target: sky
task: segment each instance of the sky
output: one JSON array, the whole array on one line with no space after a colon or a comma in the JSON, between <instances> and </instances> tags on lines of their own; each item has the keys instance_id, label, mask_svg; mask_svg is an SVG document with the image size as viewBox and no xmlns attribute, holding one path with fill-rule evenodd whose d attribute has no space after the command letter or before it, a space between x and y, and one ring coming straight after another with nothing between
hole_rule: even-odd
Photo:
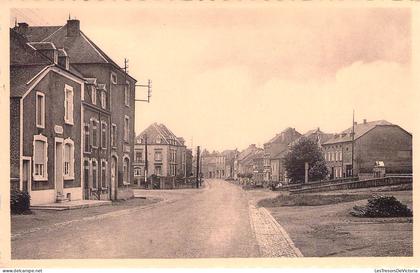
<instances>
[{"instance_id":1,"label":"sky","mask_svg":"<svg viewBox=\"0 0 420 273\"><path fill-rule=\"evenodd\" d=\"M137 101L135 127L136 135L153 122L163 123L177 135L183 137L189 146L199 145L209 150L244 149L250 144L262 145L287 127L291 127L302 133L318 127L326 133L337 133L351 126L353 108L356 121L384 119L401 126L409 132L415 127L417 120L412 118L416 108L416 101L412 99L415 94L411 84L411 14L408 8L285 8L273 6L200 6L187 4L181 9L174 6L144 6L133 8L95 8L95 13L90 9L11 9L10 26L14 25L15 18L20 22L24 21L32 25L64 25L69 16L79 19L82 31L107 53L112 59L122 66L124 58L129 58L129 73L144 85L151 78L153 87L150 104ZM146 96L146 89L137 89L136 95L140 100Z\"/></svg>"}]
</instances>

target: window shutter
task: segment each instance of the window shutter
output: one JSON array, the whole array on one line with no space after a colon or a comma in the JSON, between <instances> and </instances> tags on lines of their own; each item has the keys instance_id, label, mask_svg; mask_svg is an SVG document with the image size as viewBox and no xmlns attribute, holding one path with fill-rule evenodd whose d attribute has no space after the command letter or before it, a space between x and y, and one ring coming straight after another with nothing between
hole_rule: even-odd
<instances>
[{"instance_id":1,"label":"window shutter","mask_svg":"<svg viewBox=\"0 0 420 273\"><path fill-rule=\"evenodd\" d=\"M45 143L42 141L37 140L36 142L35 140L35 145L34 160L36 164L44 164L45 158Z\"/></svg>"}]
</instances>

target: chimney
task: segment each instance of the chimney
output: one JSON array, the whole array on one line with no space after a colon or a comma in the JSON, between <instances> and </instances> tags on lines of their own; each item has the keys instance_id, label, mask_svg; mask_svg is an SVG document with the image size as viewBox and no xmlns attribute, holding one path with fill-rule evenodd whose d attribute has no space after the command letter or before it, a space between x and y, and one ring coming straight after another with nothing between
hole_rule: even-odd
<instances>
[{"instance_id":1,"label":"chimney","mask_svg":"<svg viewBox=\"0 0 420 273\"><path fill-rule=\"evenodd\" d=\"M25 36L27 32L29 26L26 22L22 22L17 24L19 25L14 28L18 33L20 33L20 34Z\"/></svg>"},{"instance_id":2,"label":"chimney","mask_svg":"<svg viewBox=\"0 0 420 273\"><path fill-rule=\"evenodd\" d=\"M363 119L363 124L366 124L367 122L367 120L365 119Z\"/></svg>"},{"instance_id":3,"label":"chimney","mask_svg":"<svg viewBox=\"0 0 420 273\"><path fill-rule=\"evenodd\" d=\"M80 35L80 21L76 19L69 19L67 22L67 37L76 37Z\"/></svg>"},{"instance_id":4,"label":"chimney","mask_svg":"<svg viewBox=\"0 0 420 273\"><path fill-rule=\"evenodd\" d=\"M357 121L356 122L355 120L354 125L357 125Z\"/></svg>"}]
</instances>

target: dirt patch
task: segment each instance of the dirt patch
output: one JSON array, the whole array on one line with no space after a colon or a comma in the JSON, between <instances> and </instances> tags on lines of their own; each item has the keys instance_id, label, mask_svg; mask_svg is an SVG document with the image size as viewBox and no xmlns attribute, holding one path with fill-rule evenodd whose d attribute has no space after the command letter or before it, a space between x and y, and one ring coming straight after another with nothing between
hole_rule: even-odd
<instances>
[{"instance_id":1,"label":"dirt patch","mask_svg":"<svg viewBox=\"0 0 420 273\"><path fill-rule=\"evenodd\" d=\"M260 200L258 203L258 206L267 207L292 206L318 206L334 204L346 202L350 202L367 199L373 196L370 194L332 194L326 195L316 194L298 194L294 195L279 195L274 198Z\"/></svg>"},{"instance_id":2,"label":"dirt patch","mask_svg":"<svg viewBox=\"0 0 420 273\"><path fill-rule=\"evenodd\" d=\"M397 218L359 218L351 216L349 213L355 205L362 205L366 204L366 200L351 201L319 206L273 206L268 208L272 215L283 227L288 233L295 244L301 251L305 257L324 257L333 256L348 257L355 256L360 257L413 256L413 228L412 219L407 217ZM412 205L412 191L400 191L398 192L390 192L386 194L396 196L403 203L410 206ZM360 191L356 195L364 194L368 195L372 193L371 189L364 192Z\"/></svg>"}]
</instances>

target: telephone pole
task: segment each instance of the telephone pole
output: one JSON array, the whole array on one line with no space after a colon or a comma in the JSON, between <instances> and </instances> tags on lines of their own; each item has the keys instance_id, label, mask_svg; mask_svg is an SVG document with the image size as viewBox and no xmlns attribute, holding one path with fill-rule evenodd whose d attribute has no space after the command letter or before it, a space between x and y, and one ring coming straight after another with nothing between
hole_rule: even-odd
<instances>
[{"instance_id":1,"label":"telephone pole","mask_svg":"<svg viewBox=\"0 0 420 273\"><path fill-rule=\"evenodd\" d=\"M145 185L147 185L148 171L148 153L147 146L148 148L147 143L147 134L145 134L145 168L144 172L145 176L144 181L145 181ZM154 187L150 187L151 189Z\"/></svg>"},{"instance_id":2,"label":"telephone pole","mask_svg":"<svg viewBox=\"0 0 420 273\"><path fill-rule=\"evenodd\" d=\"M200 146L197 146L197 150L196 159L197 160L196 165L196 188L199 188L199 177L200 169L199 171L200 167Z\"/></svg>"},{"instance_id":3,"label":"telephone pole","mask_svg":"<svg viewBox=\"0 0 420 273\"><path fill-rule=\"evenodd\" d=\"M354 127L355 123L354 118L354 108L353 110L353 116L352 133L352 145L351 149L352 147L351 160L351 175L353 178L354 174Z\"/></svg>"}]
</instances>

